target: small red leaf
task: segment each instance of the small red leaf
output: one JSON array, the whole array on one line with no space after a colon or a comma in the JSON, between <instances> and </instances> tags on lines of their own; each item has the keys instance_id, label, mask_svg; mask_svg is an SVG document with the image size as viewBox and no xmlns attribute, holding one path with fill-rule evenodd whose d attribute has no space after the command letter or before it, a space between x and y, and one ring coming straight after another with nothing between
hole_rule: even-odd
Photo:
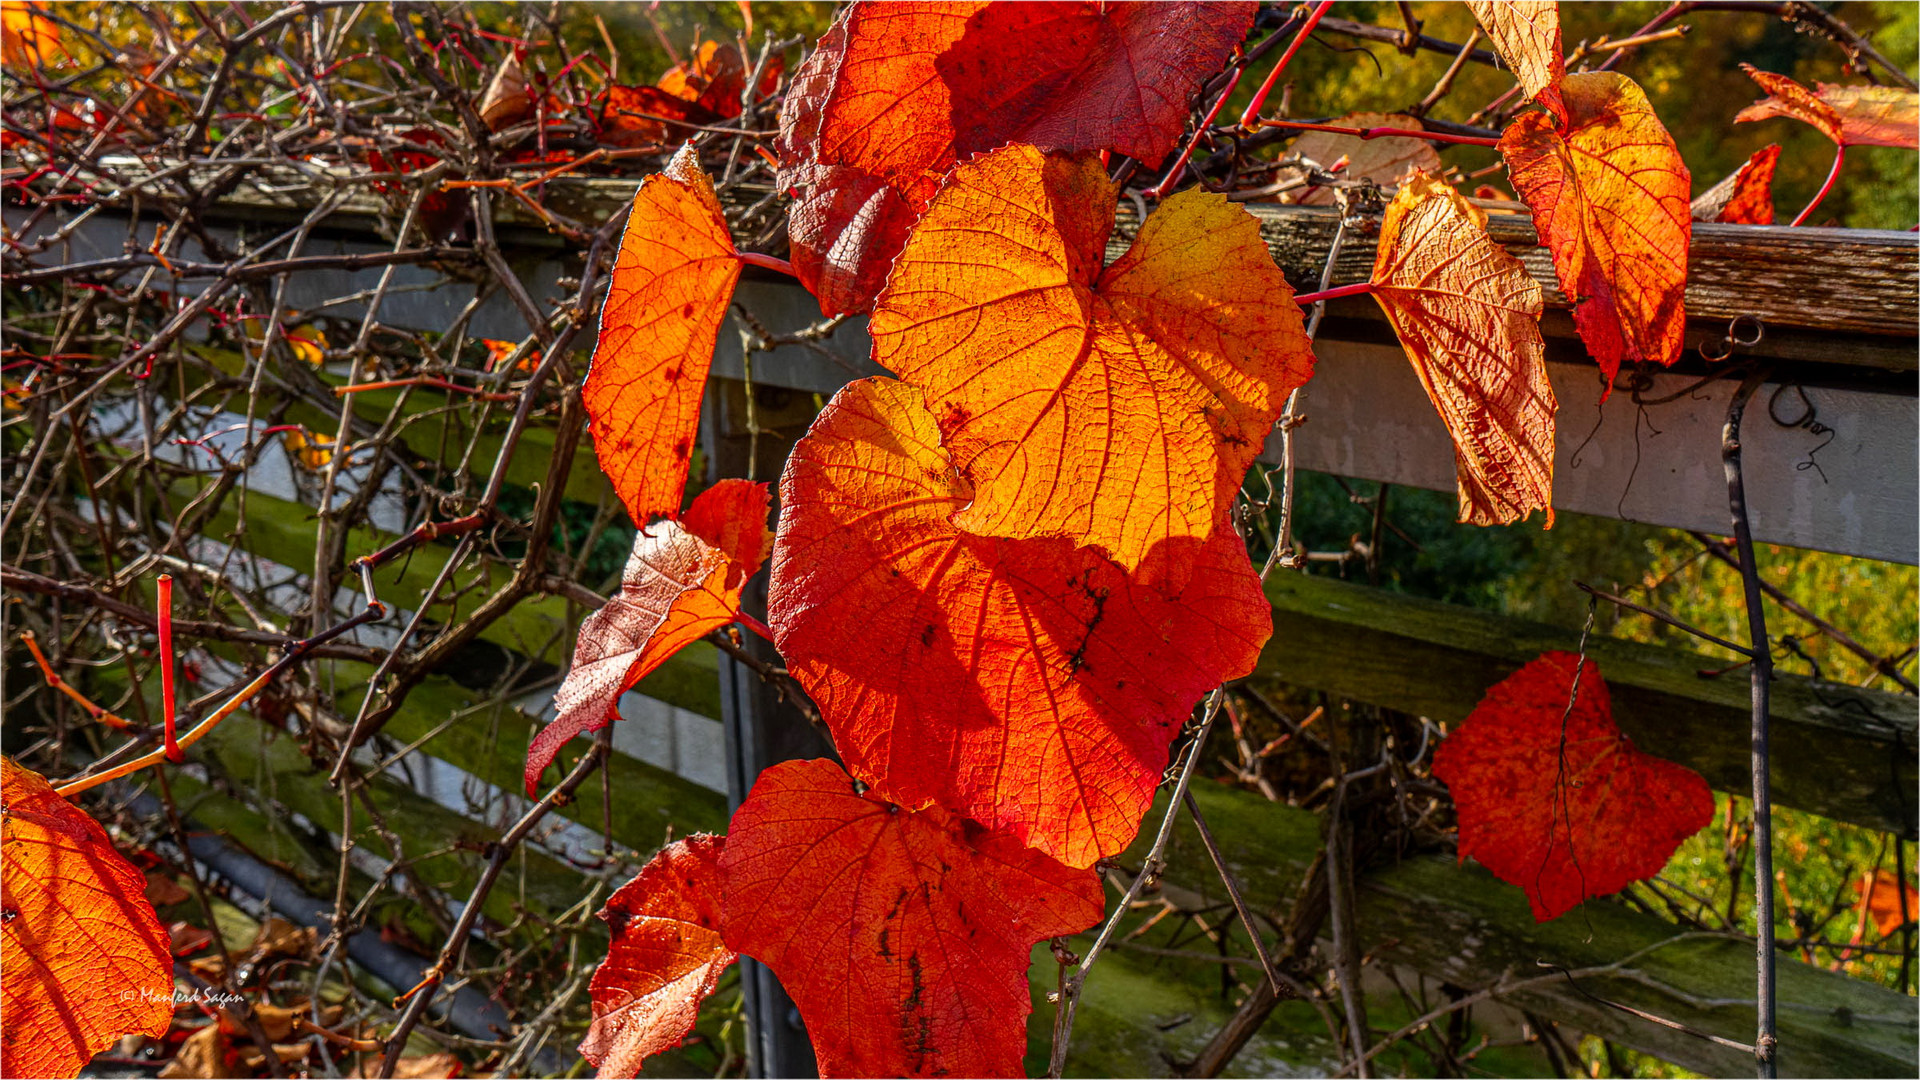
<instances>
[{"instance_id":1,"label":"small red leaf","mask_svg":"<svg viewBox=\"0 0 1920 1080\"><path fill-rule=\"evenodd\" d=\"M1733 173L1694 200L1691 208L1694 221L1736 224L1769 225L1774 223L1772 181L1782 148L1777 144L1771 144L1756 152Z\"/></svg>"},{"instance_id":2,"label":"small red leaf","mask_svg":"<svg viewBox=\"0 0 1920 1080\"><path fill-rule=\"evenodd\" d=\"M1770 96L1747 107L1734 117L1736 122L1752 122L1779 116L1793 117L1813 125L1837 145L1870 145L1920 149L1920 93L1899 87L1817 84L1817 91L1810 91L1792 79L1744 64L1740 65Z\"/></svg>"},{"instance_id":3,"label":"small red leaf","mask_svg":"<svg viewBox=\"0 0 1920 1080\"><path fill-rule=\"evenodd\" d=\"M0 821L0 1015L0 1057L6 1076L73 1077L96 1055L125 1034L164 1036L173 1014L170 938L145 896L146 880L116 849L100 824L56 794L44 778L7 758L0 758L4 808Z\"/></svg>"},{"instance_id":4,"label":"small red leaf","mask_svg":"<svg viewBox=\"0 0 1920 1080\"><path fill-rule=\"evenodd\" d=\"M1229 525L1208 537L1161 543L1134 577L1097 553L1059 538L1007 539L972 536L951 519L974 500L972 486L956 471L918 389L892 380L868 379L843 388L796 446L781 482L782 515L772 570L769 615L782 655L819 707L849 768L879 793L910 808L942 804L1075 866L1124 850L1151 801L1173 737L1201 694L1250 670L1271 630L1271 612L1240 540Z\"/></svg>"},{"instance_id":5,"label":"small red leaf","mask_svg":"<svg viewBox=\"0 0 1920 1080\"><path fill-rule=\"evenodd\" d=\"M1151 4L1040 3L906 3L853 5L834 25L796 74L783 104L779 144L783 186L802 188L790 232L796 269L829 314L868 310L905 233L891 228L901 212L877 191L888 187L918 214L939 180L956 162L1014 141L1062 151L1113 150L1156 166L1183 132L1189 98L1244 38L1256 7L1249 3L1168 2ZM847 205L849 201L887 211L823 231L834 215L810 204Z\"/></svg>"},{"instance_id":6,"label":"small red leaf","mask_svg":"<svg viewBox=\"0 0 1920 1080\"><path fill-rule=\"evenodd\" d=\"M739 617L740 590L764 560L771 542L765 525L770 505L767 484L725 479L697 497L682 521L660 520L640 531L623 576L621 591L582 623L571 668L555 696L556 718L531 741L525 775L529 796L562 744L584 731L598 730L617 717L618 698L680 649Z\"/></svg>"},{"instance_id":7,"label":"small red leaf","mask_svg":"<svg viewBox=\"0 0 1920 1080\"><path fill-rule=\"evenodd\" d=\"M728 945L767 964L794 999L809 1030L822 1076L1019 1076L1031 1001L1026 972L1035 942L1078 932L1100 921L1104 897L1097 873L1073 869L940 809L906 811L870 793L857 795L850 776L829 760L780 763L762 773L734 816L720 861L725 899L724 930Z\"/></svg>"},{"instance_id":8,"label":"small red leaf","mask_svg":"<svg viewBox=\"0 0 1920 1080\"><path fill-rule=\"evenodd\" d=\"M578 1050L606 1077L635 1077L645 1058L680 1045L695 1026L699 1006L713 991L724 969L735 961L735 953L721 941L719 914L721 837L698 834L663 848L635 877L614 893L598 914L613 932L609 952L590 982L593 1022Z\"/></svg>"},{"instance_id":9,"label":"small red leaf","mask_svg":"<svg viewBox=\"0 0 1920 1080\"><path fill-rule=\"evenodd\" d=\"M678 151L662 173L647 177L635 195L600 320L599 339L583 391L599 461L636 526L680 511L705 384L719 330L742 267L715 193L690 146Z\"/></svg>"},{"instance_id":10,"label":"small red leaf","mask_svg":"<svg viewBox=\"0 0 1920 1080\"><path fill-rule=\"evenodd\" d=\"M1714 801L1706 782L1694 771L1639 751L1613 722L1607 687L1591 659L1581 669L1577 699L1569 713L1568 703L1578 658L1565 652L1547 652L1493 687L1461 727L1444 741L1436 754L1433 773L1447 784L1458 808L1460 856L1475 858L1500 879L1525 890L1537 921L1554 919L1588 898L1607 895L1660 872L1679 844L1710 821Z\"/></svg>"}]
</instances>

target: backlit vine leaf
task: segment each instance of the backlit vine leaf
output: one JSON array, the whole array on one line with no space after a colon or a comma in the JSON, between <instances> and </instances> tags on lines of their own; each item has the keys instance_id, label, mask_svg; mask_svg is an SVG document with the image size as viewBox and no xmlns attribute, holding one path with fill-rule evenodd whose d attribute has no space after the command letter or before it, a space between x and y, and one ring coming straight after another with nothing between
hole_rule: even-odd
<instances>
[{"instance_id":1,"label":"backlit vine leaf","mask_svg":"<svg viewBox=\"0 0 1920 1080\"><path fill-rule=\"evenodd\" d=\"M646 178L635 195L600 320L599 338L583 392L599 461L636 526L680 510L697 429L700 405L720 326L742 267L714 191L690 145L677 152L663 172Z\"/></svg>"},{"instance_id":2,"label":"backlit vine leaf","mask_svg":"<svg viewBox=\"0 0 1920 1080\"><path fill-rule=\"evenodd\" d=\"M662 519L640 530L624 573L620 592L582 623L571 668L553 700L558 715L531 741L525 773L527 793L533 795L540 777L565 742L584 731L598 730L618 717L618 698L680 649L739 617L741 589L763 562L772 541L766 526L770 503L766 484L730 479L721 481L697 497L682 520Z\"/></svg>"},{"instance_id":3,"label":"backlit vine leaf","mask_svg":"<svg viewBox=\"0 0 1920 1080\"><path fill-rule=\"evenodd\" d=\"M1752 122L1779 116L1791 117L1811 124L1836 144L1920 148L1920 94L1900 87L1820 85L1812 92L1792 79L1742 64L1742 69L1770 95L1737 113L1735 122Z\"/></svg>"},{"instance_id":4,"label":"backlit vine leaf","mask_svg":"<svg viewBox=\"0 0 1920 1080\"><path fill-rule=\"evenodd\" d=\"M914 215L924 208L944 174L960 161L1013 141L1059 150L1113 150L1157 166L1186 125L1189 99L1245 37L1255 4L1180 2L1151 3L856 3L837 21L795 75L781 113L781 184L800 191L789 229L795 268L829 314L869 309Z\"/></svg>"},{"instance_id":5,"label":"backlit vine leaf","mask_svg":"<svg viewBox=\"0 0 1920 1080\"><path fill-rule=\"evenodd\" d=\"M871 378L843 388L793 450L784 475L768 611L780 652L820 709L850 770L883 796L914 809L937 803L1079 867L1125 849L1153 797L1173 737L1202 693L1251 670L1271 629L1271 611L1234 530L1161 544L1134 578L1096 552L1060 539L1007 540L969 535L951 520L975 498L972 487L954 467L919 390L897 381ZM1183 587L1165 585L1174 566L1188 572Z\"/></svg>"},{"instance_id":6,"label":"backlit vine leaf","mask_svg":"<svg viewBox=\"0 0 1920 1080\"><path fill-rule=\"evenodd\" d=\"M922 217L897 262L870 324L876 361L924 391L956 466L972 487L974 501L954 518L958 527L981 536L1062 537L1099 548L1131 572L1139 569L1161 545L1209 537L1224 525L1240 483L1292 391L1311 375L1312 353L1293 294L1261 238L1256 218L1222 196L1193 190L1172 196L1146 221L1128 253L1101 269L1116 202L1113 188L1094 155L1050 156L1030 146L1009 146L958 167Z\"/></svg>"},{"instance_id":7,"label":"backlit vine leaf","mask_svg":"<svg viewBox=\"0 0 1920 1080\"><path fill-rule=\"evenodd\" d=\"M0 923L0 1056L6 1076L74 1077L97 1054L126 1034L165 1035L173 1014L173 981L168 936L145 896L145 879L116 849L100 824L56 794L45 779L8 758L0 758L0 905L6 912Z\"/></svg>"},{"instance_id":8,"label":"backlit vine leaf","mask_svg":"<svg viewBox=\"0 0 1920 1080\"><path fill-rule=\"evenodd\" d=\"M1715 803L1706 782L1694 771L1639 751L1613 722L1607 687L1591 658L1581 667L1577 699L1568 711L1578 656L1548 651L1493 687L1465 722L1440 744L1432 771L1449 786L1458 810L1461 858L1473 857L1500 879L1525 890L1537 921L1556 918L1588 898L1608 895L1661 871L1679 844L1709 822Z\"/></svg>"},{"instance_id":9,"label":"backlit vine leaf","mask_svg":"<svg viewBox=\"0 0 1920 1080\"><path fill-rule=\"evenodd\" d=\"M1409 138L1380 138L1371 140L1330 132L1307 130L1288 147L1288 154L1297 154L1328 169L1344 156L1349 165L1339 174L1346 179L1372 181L1391 192L1407 174L1416 170L1439 174L1443 162L1431 143ZM1386 126L1411 131L1425 130L1420 120L1409 115L1370 113L1355 113L1328 121L1333 125L1366 129ZM1336 204L1333 189L1316 185L1281 193L1277 200L1287 204L1329 206ZM1305 170L1292 170L1297 176Z\"/></svg>"},{"instance_id":10,"label":"backlit vine leaf","mask_svg":"<svg viewBox=\"0 0 1920 1080\"><path fill-rule=\"evenodd\" d=\"M56 53L72 60L63 43L59 25L45 13L45 5L37 0L7 0L0 8L0 64L18 71L51 64Z\"/></svg>"},{"instance_id":11,"label":"backlit vine leaf","mask_svg":"<svg viewBox=\"0 0 1920 1080\"><path fill-rule=\"evenodd\" d=\"M608 924L612 937L607 957L596 970L590 985L593 1021L578 1050L607 1078L636 1076L645 1058L680 1045L694 1028L700 1003L713 992L724 969L735 961L735 953L723 943L720 928L720 857L725 838L700 833L667 846L609 899L597 915Z\"/></svg>"},{"instance_id":12,"label":"backlit vine leaf","mask_svg":"<svg viewBox=\"0 0 1920 1080\"><path fill-rule=\"evenodd\" d=\"M656 86L667 93L690 102L722 118L737 117L743 110L742 99L750 65L736 44L710 41L701 42L693 56L670 69L657 81ZM784 56L774 53L762 75L759 93L769 93L775 89L785 64Z\"/></svg>"},{"instance_id":13,"label":"backlit vine leaf","mask_svg":"<svg viewBox=\"0 0 1920 1080\"><path fill-rule=\"evenodd\" d=\"M1561 130L1537 114L1522 115L1506 129L1499 144L1516 191L1532 210L1541 239L1551 252L1560 286L1573 303L1576 330L1610 383L1621 365L1634 361L1673 365L1683 348L1688 250L1691 238L1690 175L1672 139L1635 82L1612 72L1567 75L1562 88L1569 119Z\"/></svg>"},{"instance_id":14,"label":"backlit vine leaf","mask_svg":"<svg viewBox=\"0 0 1920 1080\"><path fill-rule=\"evenodd\" d=\"M1485 525L1511 522L1543 508L1550 527L1555 399L1544 369L1544 341L1537 326L1543 306L1542 290L1521 264L1487 236L1485 215L1440 181L1421 173L1406 180L1383 219L1373 276L1375 298L1384 309L1454 443L1459 484L1459 521Z\"/></svg>"},{"instance_id":15,"label":"backlit vine leaf","mask_svg":"<svg viewBox=\"0 0 1920 1080\"><path fill-rule=\"evenodd\" d=\"M1097 873L1072 869L943 809L904 810L871 793L856 794L851 777L829 760L783 762L763 772L734 816L720 863L723 878L725 939L731 947L768 965L795 1000L810 1035L822 1076L1020 1076L1031 1000L1026 972L1033 944L1050 937L1073 934L1099 921L1105 900Z\"/></svg>"},{"instance_id":16,"label":"backlit vine leaf","mask_svg":"<svg viewBox=\"0 0 1920 1080\"><path fill-rule=\"evenodd\" d=\"M1566 75L1563 49L1556 2L1552 0L1468 0L1468 6L1530 99L1547 109L1557 124L1565 125L1569 112L1561 97L1561 86Z\"/></svg>"},{"instance_id":17,"label":"backlit vine leaf","mask_svg":"<svg viewBox=\"0 0 1920 1080\"><path fill-rule=\"evenodd\" d=\"M1733 173L1692 201L1691 210L1693 220L1733 224L1770 225L1774 223L1772 182L1781 150L1779 144L1771 144L1756 152Z\"/></svg>"}]
</instances>

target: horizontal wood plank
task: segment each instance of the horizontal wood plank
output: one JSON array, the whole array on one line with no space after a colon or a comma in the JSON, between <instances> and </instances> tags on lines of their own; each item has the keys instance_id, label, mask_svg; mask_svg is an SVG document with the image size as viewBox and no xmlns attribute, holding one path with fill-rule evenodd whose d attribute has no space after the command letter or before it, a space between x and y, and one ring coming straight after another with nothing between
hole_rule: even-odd
<instances>
[{"instance_id":1,"label":"horizontal wood plank","mask_svg":"<svg viewBox=\"0 0 1920 1080\"><path fill-rule=\"evenodd\" d=\"M1276 572L1266 584L1276 627L1257 668L1259 675L1451 723L1464 719L1491 686L1546 650L1576 651L1580 635L1572 631L1312 575ZM1920 750L1915 698L1779 675L1772 691L1774 799L1779 803L1848 822L1916 838L1916 750ZM1643 750L1693 768L1721 791L1749 790L1749 686L1743 671L1712 679L1697 672L1726 665L1696 653L1595 636L1587 653L1608 683L1617 723Z\"/></svg>"}]
</instances>

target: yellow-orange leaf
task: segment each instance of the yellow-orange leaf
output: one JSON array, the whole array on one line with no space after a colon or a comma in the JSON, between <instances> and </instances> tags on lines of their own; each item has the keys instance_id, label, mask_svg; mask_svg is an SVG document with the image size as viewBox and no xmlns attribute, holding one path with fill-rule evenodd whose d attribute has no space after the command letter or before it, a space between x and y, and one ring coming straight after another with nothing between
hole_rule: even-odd
<instances>
[{"instance_id":1,"label":"yellow-orange leaf","mask_svg":"<svg viewBox=\"0 0 1920 1080\"><path fill-rule=\"evenodd\" d=\"M0 943L0 1015L0 1076L73 1077L97 1054L125 1034L164 1036L172 1017L172 976L167 934L144 895L144 877L116 851L102 826L57 795L44 778L9 759L0 758L0 794L4 799L4 816L0 818Z\"/></svg>"},{"instance_id":2,"label":"yellow-orange leaf","mask_svg":"<svg viewBox=\"0 0 1920 1080\"><path fill-rule=\"evenodd\" d=\"M1485 215L1440 180L1419 173L1404 183L1384 218L1373 276L1375 298L1386 312L1454 442L1459 483L1459 521L1481 524L1507 523L1544 508L1550 527L1555 399L1544 370L1544 342L1537 325L1544 304L1541 290L1521 264L1486 235Z\"/></svg>"},{"instance_id":3,"label":"yellow-orange leaf","mask_svg":"<svg viewBox=\"0 0 1920 1080\"><path fill-rule=\"evenodd\" d=\"M1550 249L1561 288L1573 302L1576 329L1610 382L1621 365L1630 362L1675 363L1683 348L1688 250L1691 238L1690 175L1674 143L1637 84L1612 72L1570 74L1562 85L1569 121L1559 131L1540 115L1523 115L1507 128L1499 144L1516 191L1532 210L1543 243Z\"/></svg>"},{"instance_id":4,"label":"yellow-orange leaf","mask_svg":"<svg viewBox=\"0 0 1920 1080\"><path fill-rule=\"evenodd\" d=\"M1494 44L1497 51L1532 100L1548 109L1558 123L1565 125L1568 110L1561 98L1561 86L1566 73L1556 1L1552 0L1468 0L1469 7Z\"/></svg>"},{"instance_id":5,"label":"yellow-orange leaf","mask_svg":"<svg viewBox=\"0 0 1920 1080\"><path fill-rule=\"evenodd\" d=\"M25 68L47 65L56 53L66 53L61 37L59 25L46 15L43 3L21 0L9 0L0 6L0 64L10 68Z\"/></svg>"},{"instance_id":6,"label":"yellow-orange leaf","mask_svg":"<svg viewBox=\"0 0 1920 1080\"><path fill-rule=\"evenodd\" d=\"M1438 154L1431 143L1409 138L1362 139L1356 136L1308 130L1288 148L1288 154L1297 154L1327 169L1344 156L1349 163L1340 175L1348 179L1374 181L1391 191L1409 173L1416 170L1438 173L1443 168ZM1425 128L1419 119L1401 114L1355 113L1328 122L1334 125L1367 129L1386 126L1414 132ZM1334 205L1335 199L1332 189L1314 186L1283 193L1280 202L1301 205Z\"/></svg>"},{"instance_id":7,"label":"yellow-orange leaf","mask_svg":"<svg viewBox=\"0 0 1920 1080\"><path fill-rule=\"evenodd\" d=\"M1106 239L1114 223L1115 192L1094 155L1052 156L1018 144L974 159L956 169L910 236L871 320L876 360L923 390L955 464L974 487L974 502L954 518L959 528L983 537L1063 537L1099 548L1130 571L1142 565L1155 546L1177 539L1205 540L1224 522L1242 478L1292 390L1308 378L1313 360L1299 311L1250 214L1221 196L1194 191L1174 195L1148 219L1128 253L1102 271Z\"/></svg>"},{"instance_id":8,"label":"yellow-orange leaf","mask_svg":"<svg viewBox=\"0 0 1920 1080\"><path fill-rule=\"evenodd\" d=\"M1920 148L1920 94L1899 87L1845 86L1821 83L1814 92L1788 77L1756 69L1748 63L1741 68L1770 95L1737 113L1735 122L1752 122L1779 116L1794 117L1812 125L1837 144Z\"/></svg>"},{"instance_id":9,"label":"yellow-orange leaf","mask_svg":"<svg viewBox=\"0 0 1920 1080\"><path fill-rule=\"evenodd\" d=\"M599 339L583 392L599 461L637 526L680 510L690 463L702 396L720 326L742 268L712 185L690 146L678 151L663 172L647 178L636 193L600 320Z\"/></svg>"}]
</instances>

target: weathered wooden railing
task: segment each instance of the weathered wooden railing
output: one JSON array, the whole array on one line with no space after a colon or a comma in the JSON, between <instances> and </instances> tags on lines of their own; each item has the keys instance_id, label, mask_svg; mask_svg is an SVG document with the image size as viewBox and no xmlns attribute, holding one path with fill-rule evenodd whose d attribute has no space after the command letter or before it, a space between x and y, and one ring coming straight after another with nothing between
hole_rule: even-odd
<instances>
[{"instance_id":1,"label":"weathered wooden railing","mask_svg":"<svg viewBox=\"0 0 1920 1080\"><path fill-rule=\"evenodd\" d=\"M1740 338L1733 351L1772 365L1773 379L1836 433L1813 468L1798 468L1820 442L1799 427L1754 426L1746 453L1759 539L1911 563L1916 562L1916 243L1913 234L1697 226L1689 291L1690 344ZM1754 1028L1750 948L1599 901L1553 923L1534 925L1522 896L1472 867L1428 856L1367 874L1361 882L1358 929L1373 954L1703 1072L1743 1073L1751 1062L1698 1033L1744 1041ZM1268 586L1277 624L1260 675L1445 721L1463 717L1489 686L1542 649L1571 647L1577 634L1315 577L1279 575ZM1659 437L1641 434L1632 387L1594 413L1598 387L1527 221L1496 215L1491 228L1549 289L1550 367L1563 404L1555 504L1565 509L1724 532L1726 514L1716 450L1724 387L1661 405ZM698 644L638 687L693 729L708 785L678 775L625 724L610 767L611 807L590 795L559 813L640 853L686 831L719 829L758 768L807 744L736 665ZM1324 327L1297 448L1303 467L1441 490L1454 484L1447 438L1369 301L1336 303ZM1776 797L1784 804L1911 838L1916 835L1915 699L1783 676L1773 692ZM330 895L339 800L293 737L244 716L205 742L209 782L183 777L176 787L191 818ZM823 395L873 367L860 320L849 320L813 350L790 346L745 360L735 327L723 330L701 436L710 470L769 477ZM1072 1067L1088 1074L1128 1074L1190 1060L1228 1017L1214 969L1154 954L1152 934L1106 959L1089 984ZM1721 790L1746 789L1745 689L1697 677L1705 658L1679 650L1601 639L1590 649L1609 678L1622 727L1647 749L1696 768ZM1781 1074L1903 1075L1916 1072L1914 998L1781 957ZM384 734L481 783L513 792L536 719L443 679L429 679L390 721ZM1323 840L1313 814L1204 784L1195 791L1256 909L1280 919ZM534 852L489 900L503 925L522 912L556 919L591 895L592 869ZM410 855L491 834L409 784L382 776L369 793ZM312 558L314 526L303 508L256 489L245 502L245 544L254 555L296 568ZM1334 222L1329 212L1253 205L1276 257L1297 283L1317 278ZM557 598L522 604L482 635L505 649L552 662L581 612ZM429 330L447 321L471 291L428 267L402 266L381 319ZM1304 1003L1284 1004L1243 1052L1271 1068L1338 1060ZM527 281L543 288L568 271L565 252L523 210L503 199L498 223ZM757 1072L779 1076L808 1067L756 973L748 976ZM793 330L818 318L807 294L787 284L750 276L739 299L775 330ZM590 223L617 215L634 182L561 180L549 192L563 212ZM326 270L290 280L288 303L306 309L371 288L378 270ZM379 250L366 233L387 204L356 195L326 223L341 232L308 252ZM1220 887L1196 839L1180 834L1167 887L1212 898ZM427 546L403 575L383 576L384 599L404 610L417 603L449 552ZM308 210L269 183L245 184L227 202L250 222ZM70 263L119 254L122 231L103 216L68 239ZM464 896L473 868L457 859L426 860L411 870L416 886ZM478 335L519 338L526 328L505 302L489 302L473 321ZM1668 396L1711 368L1698 357L1636 392L1641 401ZM566 483L569 499L603 500L605 482L584 453ZM452 465L435 419L402 433L412 452ZM1361 280L1372 263L1369 239L1349 244L1334 280ZM374 550L393 536L367 524L349 534L347 557ZM1036 952L1035 999L1052 989L1053 963ZM542 454L516 458L514 482L539 479ZM295 403L292 422L333 422L316 403ZM1676 1022L1674 1029L1598 1003L1603 998ZM362 683L370 672L337 661L340 685ZM1032 1036L1043 1055L1050 1009L1040 1005ZM422 915L396 902L379 915L417 924ZM229 510L202 531L220 537L237 525ZM445 401L416 390L411 407L427 414ZM760 438L745 428L746 395L754 395ZM383 411L393 402L374 391L358 404ZM1585 972L1579 980L1538 977L1555 969ZM1124 205L1116 246L1134 225ZM319 834L288 826L293 811Z\"/></svg>"}]
</instances>

